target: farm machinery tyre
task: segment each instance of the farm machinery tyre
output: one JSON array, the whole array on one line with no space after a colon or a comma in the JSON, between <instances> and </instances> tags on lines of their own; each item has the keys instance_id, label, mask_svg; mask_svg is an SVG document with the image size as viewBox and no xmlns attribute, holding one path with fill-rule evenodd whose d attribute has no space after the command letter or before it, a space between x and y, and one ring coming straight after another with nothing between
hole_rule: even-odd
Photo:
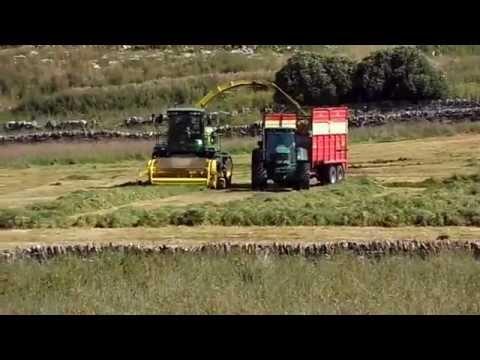
<instances>
[{"instance_id":1,"label":"farm machinery tyre","mask_svg":"<svg viewBox=\"0 0 480 360\"><path fill-rule=\"evenodd\" d=\"M225 176L226 180L226 187L229 188L230 188L232 184L233 168L233 161L231 157L229 156L225 161L225 166L226 172Z\"/></svg>"},{"instance_id":2,"label":"farm machinery tyre","mask_svg":"<svg viewBox=\"0 0 480 360\"><path fill-rule=\"evenodd\" d=\"M344 181L345 179L345 173L344 166L342 165L338 165L336 168L337 177L337 181L338 183Z\"/></svg>"},{"instance_id":3,"label":"farm machinery tyre","mask_svg":"<svg viewBox=\"0 0 480 360\"><path fill-rule=\"evenodd\" d=\"M253 190L264 190L266 186L267 182L267 173L263 163L262 150L257 148L252 151L251 185Z\"/></svg>"},{"instance_id":4,"label":"farm machinery tyre","mask_svg":"<svg viewBox=\"0 0 480 360\"><path fill-rule=\"evenodd\" d=\"M297 169L296 178L298 179L296 184L294 185L295 190L308 190L310 187L310 164L307 162L299 162L297 165Z\"/></svg>"},{"instance_id":5,"label":"farm machinery tyre","mask_svg":"<svg viewBox=\"0 0 480 360\"><path fill-rule=\"evenodd\" d=\"M330 165L325 168L324 182L329 185L333 185L337 183L338 182L337 173L337 167L333 165Z\"/></svg>"},{"instance_id":6,"label":"farm machinery tyre","mask_svg":"<svg viewBox=\"0 0 480 360\"><path fill-rule=\"evenodd\" d=\"M217 176L215 189L225 189L230 187L232 178L233 170L233 162L231 156L221 156L216 159L217 167Z\"/></svg>"}]
</instances>

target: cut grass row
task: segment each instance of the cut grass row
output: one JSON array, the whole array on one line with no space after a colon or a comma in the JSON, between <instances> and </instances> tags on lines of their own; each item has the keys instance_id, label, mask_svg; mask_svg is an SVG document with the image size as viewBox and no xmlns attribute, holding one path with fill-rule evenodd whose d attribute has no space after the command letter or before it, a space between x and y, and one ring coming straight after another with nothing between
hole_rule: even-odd
<instances>
[{"instance_id":1,"label":"cut grass row","mask_svg":"<svg viewBox=\"0 0 480 360\"><path fill-rule=\"evenodd\" d=\"M132 185L108 189L98 190L76 191L60 197L53 201L35 203L24 208L14 209L0 209L0 228L12 228L51 227L60 227L68 225L70 217L82 213L114 208L120 206L136 201L159 199L190 192L203 190L196 186L151 187L138 186Z\"/></svg>"},{"instance_id":2,"label":"cut grass row","mask_svg":"<svg viewBox=\"0 0 480 360\"><path fill-rule=\"evenodd\" d=\"M1 283L0 292L0 313L5 314L259 314L477 314L480 310L480 265L475 259L462 253L449 253L423 260L416 257L392 257L375 260L362 259L345 255L334 256L330 259L311 260L300 257L270 257L262 258L244 255L229 255L222 257L202 255L127 255L106 253L87 260L76 257L59 257L44 263L29 261L0 264Z\"/></svg>"},{"instance_id":3,"label":"cut grass row","mask_svg":"<svg viewBox=\"0 0 480 360\"><path fill-rule=\"evenodd\" d=\"M346 183L312 192L298 192L274 194L258 194L252 198L230 202L225 205L209 204L190 206L186 208L163 208L147 210L135 208L124 208L99 217L89 216L77 219L73 226L118 227L180 225L194 226L207 224L229 226L288 226L303 225L310 226L329 225L394 227L410 225L421 226L480 226L480 176L455 177L442 181L429 180L417 185L426 189L420 192L407 192L402 186L396 191L389 191L369 179L351 179Z\"/></svg>"},{"instance_id":4,"label":"cut grass row","mask_svg":"<svg viewBox=\"0 0 480 360\"><path fill-rule=\"evenodd\" d=\"M420 191L405 191L405 184L393 184L389 187L385 187L368 178L352 178L342 184L305 192L267 193L259 193L247 199L231 201L225 204L206 203L186 206L165 206L152 209L148 209L124 206L115 211L114 207L123 204L127 205L134 200L157 198L191 190L191 188L175 187L118 189L87 192L77 192L52 202L38 203L25 208L0 210L0 228L80 227L120 228L125 227L160 227L170 225L197 226L202 225L243 226L293 226L302 225L311 226L328 225L393 227L413 225L418 226L480 226L480 174L468 176L455 176L442 180L429 179L420 183L407 185L420 188ZM93 209L112 209L107 213L102 213L72 216Z\"/></svg>"}]
</instances>

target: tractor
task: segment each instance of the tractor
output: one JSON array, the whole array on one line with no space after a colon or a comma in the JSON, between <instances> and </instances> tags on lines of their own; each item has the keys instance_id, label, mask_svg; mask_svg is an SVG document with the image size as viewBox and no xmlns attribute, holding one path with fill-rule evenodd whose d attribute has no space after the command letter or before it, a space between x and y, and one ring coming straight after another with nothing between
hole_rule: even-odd
<instances>
[{"instance_id":1,"label":"tractor","mask_svg":"<svg viewBox=\"0 0 480 360\"><path fill-rule=\"evenodd\" d=\"M252 154L252 190L264 190L269 180L282 187L291 187L297 190L305 190L310 188L310 179L314 178L319 182L325 184L334 184L344 180L348 162L348 107L319 107L310 109L311 114L299 113L264 113L262 128L262 137Z\"/></svg>"},{"instance_id":2,"label":"tractor","mask_svg":"<svg viewBox=\"0 0 480 360\"><path fill-rule=\"evenodd\" d=\"M270 178L274 183L284 187L291 187L297 190L307 190L310 186L310 164L308 146L306 143L306 137L298 132L296 122L294 115L282 114L272 115L272 116L266 115L263 125L262 138L258 143L258 147L254 149L252 153L251 170L251 182L253 190L264 190L267 186L267 182ZM271 120L273 115L277 117L277 121Z\"/></svg>"}]
</instances>

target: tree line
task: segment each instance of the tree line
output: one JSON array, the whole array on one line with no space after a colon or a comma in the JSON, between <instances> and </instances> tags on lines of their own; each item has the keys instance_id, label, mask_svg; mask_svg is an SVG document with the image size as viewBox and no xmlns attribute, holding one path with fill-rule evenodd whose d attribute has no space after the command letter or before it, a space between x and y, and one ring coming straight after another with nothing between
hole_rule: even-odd
<instances>
[{"instance_id":1,"label":"tree line","mask_svg":"<svg viewBox=\"0 0 480 360\"><path fill-rule=\"evenodd\" d=\"M332 105L361 102L404 101L416 102L423 100L430 100L444 98L448 93L448 85L445 76L433 66L420 49L413 47L401 46L377 51L358 62L342 56L328 56L305 52L296 54L288 60L287 64L276 73L275 81L280 87L301 104L307 106ZM285 103L280 93L275 93L274 100L278 103Z\"/></svg>"}]
</instances>

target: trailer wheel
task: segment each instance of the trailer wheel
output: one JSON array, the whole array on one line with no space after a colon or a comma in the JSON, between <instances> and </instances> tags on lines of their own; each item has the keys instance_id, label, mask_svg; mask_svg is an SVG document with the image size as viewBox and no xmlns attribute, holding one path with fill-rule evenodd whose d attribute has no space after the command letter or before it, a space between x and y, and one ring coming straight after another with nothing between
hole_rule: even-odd
<instances>
[{"instance_id":1,"label":"trailer wheel","mask_svg":"<svg viewBox=\"0 0 480 360\"><path fill-rule=\"evenodd\" d=\"M258 148L255 148L252 153L251 176L251 185L253 190L262 190L265 188L267 181L267 174L266 170L263 165L262 150Z\"/></svg>"},{"instance_id":2,"label":"trailer wheel","mask_svg":"<svg viewBox=\"0 0 480 360\"><path fill-rule=\"evenodd\" d=\"M342 182L345 178L345 171L343 165L339 165L336 167L337 177L337 182Z\"/></svg>"},{"instance_id":3,"label":"trailer wheel","mask_svg":"<svg viewBox=\"0 0 480 360\"><path fill-rule=\"evenodd\" d=\"M308 190L310 187L310 164L307 162L299 162L297 165L297 184L295 185L295 189L298 190Z\"/></svg>"},{"instance_id":4,"label":"trailer wheel","mask_svg":"<svg viewBox=\"0 0 480 360\"><path fill-rule=\"evenodd\" d=\"M332 185L337 183L337 170L336 166L329 166L327 170L327 182Z\"/></svg>"}]
</instances>

